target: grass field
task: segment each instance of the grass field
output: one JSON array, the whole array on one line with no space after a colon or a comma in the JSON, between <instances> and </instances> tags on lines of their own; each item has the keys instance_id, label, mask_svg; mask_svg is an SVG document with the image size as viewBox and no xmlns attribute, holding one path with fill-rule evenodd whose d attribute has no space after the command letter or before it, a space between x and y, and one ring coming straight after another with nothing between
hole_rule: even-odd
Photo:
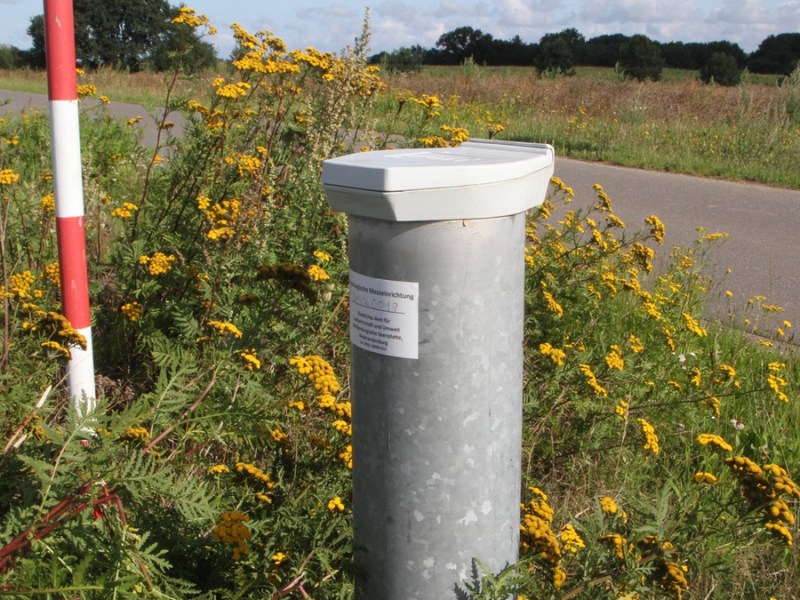
<instances>
[{"instance_id":1,"label":"grass field","mask_svg":"<svg viewBox=\"0 0 800 600\"><path fill-rule=\"evenodd\" d=\"M373 124L379 131L409 134L419 123L398 114L398 98L415 94L435 95L444 103L444 114L427 125L435 134L440 125L464 127L473 137L491 137L498 124L504 129L497 137L504 139L553 143L559 155L637 167L800 188L800 173L793 158L800 155L800 76L796 75L779 88L776 76L747 75L742 86L728 88L701 84L693 71L666 69L661 82L624 82L613 69L580 67L575 77L539 78L534 69L521 67L483 67L468 65L459 67L428 67L419 73L385 75L387 89L380 95ZM104 94L116 101L141 104L151 110L161 104L168 76L151 73L122 74L109 70L85 76ZM46 80L43 73L0 71L0 89L46 93ZM175 83L173 99L189 98L198 90L198 79L182 78ZM200 81L209 82L218 73L208 73Z\"/></svg>"},{"instance_id":2,"label":"grass field","mask_svg":"<svg viewBox=\"0 0 800 600\"><path fill-rule=\"evenodd\" d=\"M662 82L621 81L612 69L579 69L577 76L568 78L538 78L531 68L485 68L472 65L461 67L436 67L412 74L398 74L386 77L388 91L379 100L379 127L398 129L397 98L407 94L434 94L443 102L442 124L462 126L476 137L489 137L497 123L505 129L496 136L506 139L552 143L560 155L637 167L756 182L800 189L800 171L795 168L795 157L800 155L800 78L798 74L781 87L761 77L743 85L729 88L702 84L691 71L669 71Z\"/></svg>"}]
</instances>

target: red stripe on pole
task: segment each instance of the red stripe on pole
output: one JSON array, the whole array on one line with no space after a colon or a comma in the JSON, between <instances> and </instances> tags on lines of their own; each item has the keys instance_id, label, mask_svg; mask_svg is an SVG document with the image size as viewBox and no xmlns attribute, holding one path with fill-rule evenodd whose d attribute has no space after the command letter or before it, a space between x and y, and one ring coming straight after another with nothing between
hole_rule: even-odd
<instances>
[{"instance_id":1,"label":"red stripe on pole","mask_svg":"<svg viewBox=\"0 0 800 600\"><path fill-rule=\"evenodd\" d=\"M89 327L91 323L89 303L84 216L56 219L59 253L62 300L65 315L75 329Z\"/></svg>"},{"instance_id":2,"label":"red stripe on pole","mask_svg":"<svg viewBox=\"0 0 800 600\"><path fill-rule=\"evenodd\" d=\"M50 100L77 100L76 55L75 51L73 5L72 0L45 0L45 39L49 96Z\"/></svg>"}]
</instances>

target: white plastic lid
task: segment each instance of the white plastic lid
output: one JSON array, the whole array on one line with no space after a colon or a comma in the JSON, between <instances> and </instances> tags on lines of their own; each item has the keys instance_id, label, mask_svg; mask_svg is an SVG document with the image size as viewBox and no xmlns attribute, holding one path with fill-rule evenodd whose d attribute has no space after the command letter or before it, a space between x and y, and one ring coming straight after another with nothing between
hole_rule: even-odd
<instances>
[{"instance_id":1,"label":"white plastic lid","mask_svg":"<svg viewBox=\"0 0 800 600\"><path fill-rule=\"evenodd\" d=\"M322 184L386 192L402 191L484 184L519 178L546 167L554 160L552 147L541 144L517 144L506 142L470 140L457 147L449 148L388 150L356 153L323 161Z\"/></svg>"},{"instance_id":2,"label":"white plastic lid","mask_svg":"<svg viewBox=\"0 0 800 600\"><path fill-rule=\"evenodd\" d=\"M323 162L322 181L331 207L351 214L400 221L481 218L515 214L542 202L554 167L554 150L550 145L484 140L469 140L458 147L429 149L399 149L356 153L327 160Z\"/></svg>"}]
</instances>

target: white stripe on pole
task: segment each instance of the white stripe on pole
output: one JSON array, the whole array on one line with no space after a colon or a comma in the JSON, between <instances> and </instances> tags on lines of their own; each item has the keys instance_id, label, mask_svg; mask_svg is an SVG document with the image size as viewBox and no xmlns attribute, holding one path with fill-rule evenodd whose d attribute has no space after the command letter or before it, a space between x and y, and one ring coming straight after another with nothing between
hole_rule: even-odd
<instances>
[{"instance_id":1,"label":"white stripe on pole","mask_svg":"<svg viewBox=\"0 0 800 600\"><path fill-rule=\"evenodd\" d=\"M69 393L74 411L79 416L86 416L95 409L95 388L88 286L80 141L74 32L74 20L72 0L44 0L45 30L54 187L63 309L65 316L86 341L86 348L72 345L67 374Z\"/></svg>"},{"instance_id":2,"label":"white stripe on pole","mask_svg":"<svg viewBox=\"0 0 800 600\"><path fill-rule=\"evenodd\" d=\"M49 104L51 131L51 140L54 158L53 163L53 172L54 192L56 200L56 218L79 217L84 215L81 154L79 123L79 111L78 100L51 100Z\"/></svg>"}]
</instances>

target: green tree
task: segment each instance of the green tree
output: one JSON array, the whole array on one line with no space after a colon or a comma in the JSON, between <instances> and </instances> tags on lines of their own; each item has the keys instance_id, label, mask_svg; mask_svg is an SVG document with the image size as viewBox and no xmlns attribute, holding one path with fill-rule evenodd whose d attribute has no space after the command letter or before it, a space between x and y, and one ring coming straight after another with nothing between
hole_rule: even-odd
<instances>
[{"instance_id":1,"label":"green tree","mask_svg":"<svg viewBox=\"0 0 800 600\"><path fill-rule=\"evenodd\" d=\"M11 69L18 68L21 64L22 59L21 56L21 51L17 48L13 46L5 44L0 44L0 68L5 69Z\"/></svg>"},{"instance_id":2,"label":"green tree","mask_svg":"<svg viewBox=\"0 0 800 600\"><path fill-rule=\"evenodd\" d=\"M402 47L391 52L383 52L374 58L374 62L380 64L385 71L390 72L416 72L421 70L427 51L419 45L409 47Z\"/></svg>"},{"instance_id":3,"label":"green tree","mask_svg":"<svg viewBox=\"0 0 800 600\"><path fill-rule=\"evenodd\" d=\"M171 18L167 24L165 33L151 51L148 60L153 69L157 71L169 71L178 69L186 73L195 73L216 64L216 52L211 44L200 39L194 28L186 24L173 23ZM178 15L179 9L175 8L172 13L172 18Z\"/></svg>"},{"instance_id":4,"label":"green tree","mask_svg":"<svg viewBox=\"0 0 800 600\"><path fill-rule=\"evenodd\" d=\"M714 82L724 86L734 86L739 84L741 80L741 73L736 58L727 53L715 52L700 70L700 79L706 83Z\"/></svg>"},{"instance_id":5,"label":"green tree","mask_svg":"<svg viewBox=\"0 0 800 600\"><path fill-rule=\"evenodd\" d=\"M196 60L200 60L208 55L208 49L195 33L175 27L171 20L175 11L166 0L139 0L132 2L125 0L74 0L73 8L74 12L76 55L85 68L94 69L105 66L134 72L140 70L156 57L162 67L166 58L175 55L179 42L183 42L182 49L193 46ZM39 66L44 53L44 35L43 16L32 17L28 32L33 39L32 63Z\"/></svg>"},{"instance_id":6,"label":"green tree","mask_svg":"<svg viewBox=\"0 0 800 600\"><path fill-rule=\"evenodd\" d=\"M785 33L777 35L771 35L762 41L757 50L748 59L748 69L754 72L789 75L797 66L800 59L800 33Z\"/></svg>"},{"instance_id":7,"label":"green tree","mask_svg":"<svg viewBox=\"0 0 800 600\"><path fill-rule=\"evenodd\" d=\"M560 73L570 75L575 74L575 61L573 53L567 40L558 34L546 34L540 41L534 62L535 66L541 73L552 74Z\"/></svg>"},{"instance_id":8,"label":"green tree","mask_svg":"<svg viewBox=\"0 0 800 600\"><path fill-rule=\"evenodd\" d=\"M593 66L614 67L619 58L620 47L629 40L629 37L623 34L614 34L612 35L603 35L592 38L587 41L584 46L584 64Z\"/></svg>"},{"instance_id":9,"label":"green tree","mask_svg":"<svg viewBox=\"0 0 800 600\"><path fill-rule=\"evenodd\" d=\"M557 33L544 35L540 41L534 64L540 72L549 73L559 73L570 75L575 74L575 65L580 64L583 58L586 41L583 35L573 28L569 28Z\"/></svg>"},{"instance_id":10,"label":"green tree","mask_svg":"<svg viewBox=\"0 0 800 600\"><path fill-rule=\"evenodd\" d=\"M28 67L35 69L44 69L46 65L45 46L44 34L45 28L43 15L38 15L31 18L29 26L26 32L32 39L32 48L24 52L23 63Z\"/></svg>"},{"instance_id":11,"label":"green tree","mask_svg":"<svg viewBox=\"0 0 800 600\"><path fill-rule=\"evenodd\" d=\"M463 26L441 35L435 46L442 49L441 58L448 64L460 64L470 57L478 63L486 62L486 56L492 41L492 36L468 26Z\"/></svg>"},{"instance_id":12,"label":"green tree","mask_svg":"<svg viewBox=\"0 0 800 600\"><path fill-rule=\"evenodd\" d=\"M650 79L654 81L660 80L665 62L658 44L644 35L639 34L633 36L624 44L620 48L619 65L626 78L634 78L640 81Z\"/></svg>"}]
</instances>

